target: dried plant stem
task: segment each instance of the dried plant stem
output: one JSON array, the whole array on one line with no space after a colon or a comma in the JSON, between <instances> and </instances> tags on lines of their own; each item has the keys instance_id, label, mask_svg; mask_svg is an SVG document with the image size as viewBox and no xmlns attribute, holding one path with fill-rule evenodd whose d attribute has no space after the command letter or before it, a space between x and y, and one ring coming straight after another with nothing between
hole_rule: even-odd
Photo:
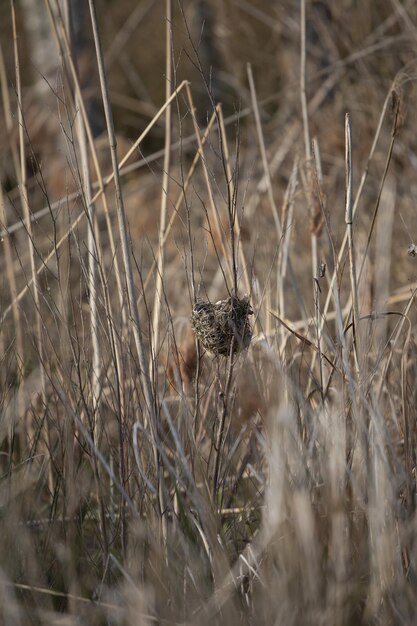
<instances>
[{"instance_id":1,"label":"dried plant stem","mask_svg":"<svg viewBox=\"0 0 417 626\"><path fill-rule=\"evenodd\" d=\"M195 135L196 135L204 174L205 181L209 198L209 202L211 211L211 216L213 220L222 251L223 257L227 267L229 279L232 285L234 284L234 279L229 257L224 241L224 238L217 207L215 202L211 183L205 156L200 132L195 112L195 108L191 91L189 86L187 83L186 88L187 98L189 103L190 113L192 118ZM221 267L221 262L219 257L219 262Z\"/></svg>"},{"instance_id":2,"label":"dried plant stem","mask_svg":"<svg viewBox=\"0 0 417 626\"><path fill-rule=\"evenodd\" d=\"M373 261L374 273L373 307L377 312L386 310L390 291L390 283L392 255L391 254L395 211L397 204L397 191L396 180L393 175L387 181L387 185L384 192L381 197L381 211L376 223L374 263ZM379 323L376 330L375 341L375 345L382 349L386 342L388 327L388 319ZM359 271L358 281L360 285L361 277Z\"/></svg>"},{"instance_id":3,"label":"dried plant stem","mask_svg":"<svg viewBox=\"0 0 417 626\"><path fill-rule=\"evenodd\" d=\"M322 338L321 319L320 296L321 295L320 280L322 276L319 267L318 242L317 230L313 228L311 235L312 251L313 273L314 296L315 304L315 323L318 349L319 367L320 391L323 402L324 398L323 390L324 388L324 377L322 351ZM321 195L322 181L322 172L319 145L317 139L313 138L313 151L315 163L315 168L317 175L317 194ZM312 175L311 167L310 171Z\"/></svg>"},{"instance_id":4,"label":"dried plant stem","mask_svg":"<svg viewBox=\"0 0 417 626\"><path fill-rule=\"evenodd\" d=\"M6 270L6 275L13 309L13 322L16 335L15 357L16 359L16 374L18 386L17 395L17 414L20 416L24 415L25 410L23 397L24 391L21 382L24 376L24 348L21 316L19 307L15 301L17 292L16 278L15 274L11 244L10 238L6 237L3 241ZM0 183L0 221L4 227L7 224L5 201L2 185ZM22 448L32 441L34 433L32 428L28 428L26 432L21 431L20 437ZM15 426L12 424L10 428L9 441L10 467L12 462L12 455ZM3 329L0 329L0 348L3 354L7 353L4 343ZM2 375L2 386L6 383L5 371Z\"/></svg>"},{"instance_id":5,"label":"dried plant stem","mask_svg":"<svg viewBox=\"0 0 417 626\"><path fill-rule=\"evenodd\" d=\"M109 238L109 242L113 261L120 306L124 316L124 309L123 307L124 299L121 274L118 260L109 210L106 196L104 192L105 187L90 125L84 102L84 100L79 82L77 70L74 62L70 43L68 35L61 13L60 8L58 3L56 3L56 18L53 14L49 0L45 0L54 35L58 46L62 54L66 59L74 86L75 98L76 103L79 108L90 147L94 166L99 186L99 190L91 202L91 207L99 196L102 202ZM58 26L61 34L59 38ZM90 211L90 204L86 209Z\"/></svg>"},{"instance_id":6,"label":"dried plant stem","mask_svg":"<svg viewBox=\"0 0 417 626\"><path fill-rule=\"evenodd\" d=\"M12 137L13 125L12 113L6 71L2 46L0 40L0 81L4 115L6 127L9 137ZM17 147L14 141L10 141L10 148L14 167L17 179L19 180L20 174L20 162Z\"/></svg>"},{"instance_id":7,"label":"dried plant stem","mask_svg":"<svg viewBox=\"0 0 417 626\"><path fill-rule=\"evenodd\" d=\"M170 102L177 96L187 83L184 80L177 89L173 93L169 101L164 104L152 120L134 143L131 148L125 156L120 162L119 167L119 171L128 160L132 154L138 147L163 113ZM67 231L55 245L51 251L42 261L37 270L37 276L47 268L49 263L56 255L57 250L66 242L70 233L74 232L81 221L86 215L84 209L72 222ZM104 187L99 189L90 201L94 204L99 197L103 194L104 188L112 182L114 178L114 171L109 176L102 180ZM15 300L16 304L24 297L34 282L31 278L22 290L18 294ZM4 310L0 319L0 325L8 316L12 309L13 303Z\"/></svg>"},{"instance_id":8,"label":"dried plant stem","mask_svg":"<svg viewBox=\"0 0 417 626\"><path fill-rule=\"evenodd\" d=\"M159 237L159 245L157 259L156 279L152 329L153 333L151 349L151 366L152 378L156 377L159 348L159 332L160 316L163 299L164 248L164 238L167 221L167 205L169 193L171 150L172 106L171 104L166 108L165 117L165 145L161 199ZM165 91L166 101L170 100L172 89L172 68L173 64L172 53L172 0L166 0L166 38ZM166 515L161 515L161 528L165 560L168 564L168 532ZM160 462L158 469L159 474L158 487L158 495L160 511L164 511L165 507L163 487L163 466Z\"/></svg>"},{"instance_id":9,"label":"dried plant stem","mask_svg":"<svg viewBox=\"0 0 417 626\"><path fill-rule=\"evenodd\" d=\"M6 272L12 300L13 314L14 323L16 331L16 356L18 360L18 369L22 372L23 364L23 334L20 310L15 301L17 293L17 287L11 245L8 235L6 234L4 241ZM2 46L0 40L0 79L3 107L6 128L9 136L12 136L13 124L10 99L7 84L7 79ZM0 219L3 228L7 231L7 213L5 199L3 192L3 188L1 186L0 195ZM16 174L17 180L20 180L20 168L18 151L15 142L11 141L10 146L14 167Z\"/></svg>"},{"instance_id":10,"label":"dried plant stem","mask_svg":"<svg viewBox=\"0 0 417 626\"><path fill-rule=\"evenodd\" d=\"M338 335L341 348L341 369L348 382L348 387L351 406L356 405L354 378L351 369L349 358L349 353L344 326L343 315L340 299L340 286L337 280L332 285L332 292L335 309L336 328ZM351 419L348 414L348 409L346 409L346 424L351 424Z\"/></svg>"},{"instance_id":11,"label":"dried plant stem","mask_svg":"<svg viewBox=\"0 0 417 626\"><path fill-rule=\"evenodd\" d=\"M91 20L93 29L103 102L110 145L114 179L116 192L116 198L122 250L128 290L129 300L133 322L133 328L137 352L140 360L142 381L148 409L151 419L151 424L154 420L154 400L144 354L144 350L141 332L141 327L135 295L132 267L128 239L127 225L122 194L117 156L117 143L114 129L112 113L108 94L108 90L103 58L94 2L90 0L89 4Z\"/></svg>"},{"instance_id":12,"label":"dried plant stem","mask_svg":"<svg viewBox=\"0 0 417 626\"><path fill-rule=\"evenodd\" d=\"M167 206L169 191L171 154L172 105L171 104L166 108L165 115L165 138L163 171L160 214L159 237L159 243L156 266L156 278L152 328L153 332L153 337L151 355L151 365L156 373L159 348L159 326L160 316L163 298L163 292L162 279L164 271L164 251L165 235L167 220ZM165 91L166 101L169 101L172 90L172 4L171 0L166 0L166 38Z\"/></svg>"},{"instance_id":13,"label":"dried plant stem","mask_svg":"<svg viewBox=\"0 0 417 626\"><path fill-rule=\"evenodd\" d=\"M414 458L414 447L416 419L414 411L410 411L409 404L407 397L407 375L411 334L411 327L409 327L405 343L403 347L403 352L401 360L401 398L404 432L404 457L407 480L406 488L407 492L407 500L410 512L410 519L415 511L416 505L414 494L415 494L416 483L414 467L415 465Z\"/></svg>"},{"instance_id":14,"label":"dried plant stem","mask_svg":"<svg viewBox=\"0 0 417 626\"><path fill-rule=\"evenodd\" d=\"M215 444L214 472L213 477L213 499L218 508L221 509L222 504L218 500L218 493L220 469L223 456L223 446L225 434L225 428L227 415L230 403L230 390L233 372L234 359L233 354L234 340L231 341L230 350L227 360L227 367L226 380L224 388L219 390L220 412L218 423ZM218 380L219 387L221 384L219 375Z\"/></svg>"},{"instance_id":15,"label":"dried plant stem","mask_svg":"<svg viewBox=\"0 0 417 626\"><path fill-rule=\"evenodd\" d=\"M296 190L299 166L297 157L294 162L289 182L285 193L282 211L283 227L283 242L278 251L277 268L277 309L280 313L280 318L285 318L285 295L284 284L287 273L290 245L294 207L294 196ZM285 357L286 333L285 329L280 324L279 331L279 352L284 363Z\"/></svg>"},{"instance_id":16,"label":"dried plant stem","mask_svg":"<svg viewBox=\"0 0 417 626\"><path fill-rule=\"evenodd\" d=\"M120 236L125 274L126 278L133 334L140 367L140 375L151 432L151 438L154 454L155 470L159 472L157 447L158 431L156 420L156 405L146 358L138 307L135 290L132 266L131 252L129 247L128 232L119 172L119 168L117 156L117 143L114 128L112 112L110 103L102 49L98 26L94 0L89 0L90 14L93 31L100 81L101 91L106 120L107 129L110 147L116 195L116 202Z\"/></svg>"},{"instance_id":17,"label":"dried plant stem","mask_svg":"<svg viewBox=\"0 0 417 626\"><path fill-rule=\"evenodd\" d=\"M317 230L313 224L315 210L313 194L313 184L312 153L308 114L308 107L306 89L306 4L305 0L300 0L300 94L304 136L306 167L306 194L310 219L312 223L311 234L312 274L312 279L316 317L316 336L318 349L319 361L320 391L323 401L323 371L321 353L320 302L319 268L318 249L318 239Z\"/></svg>"},{"instance_id":18,"label":"dried plant stem","mask_svg":"<svg viewBox=\"0 0 417 626\"><path fill-rule=\"evenodd\" d=\"M370 227L368 233L367 240L360 267L358 278L358 282L360 282L362 276L374 229L376 223L376 219L378 215L381 198L392 157L397 132L397 128L400 105L400 100L398 100L395 112L391 134L391 138L383 173L373 214Z\"/></svg>"},{"instance_id":19,"label":"dried plant stem","mask_svg":"<svg viewBox=\"0 0 417 626\"><path fill-rule=\"evenodd\" d=\"M165 245L166 242L184 200L185 194L188 189L189 185L198 163L202 155L200 150L198 150L195 155L184 182L181 190L175 203L171 216L164 233L162 244ZM217 118L216 113L214 111L205 130L201 140L202 147L205 144L209 136L211 130ZM157 261L155 258L144 282L144 290L145 292L155 271Z\"/></svg>"},{"instance_id":20,"label":"dried plant stem","mask_svg":"<svg viewBox=\"0 0 417 626\"><path fill-rule=\"evenodd\" d=\"M9 286L10 293L12 304L13 318L16 335L16 348L15 352L17 361L18 378L23 374L24 364L24 351L22 325L20 310L16 300L17 292L17 288L11 243L10 239L7 237L3 240L5 260L7 281ZM7 228L7 218L5 198L1 184L0 187L0 221L3 227Z\"/></svg>"},{"instance_id":21,"label":"dried plant stem","mask_svg":"<svg viewBox=\"0 0 417 626\"><path fill-rule=\"evenodd\" d=\"M235 199L236 195L236 191L231 165L227 138L224 117L222 107L218 105L218 119L220 123L220 130L225 158L226 164L225 162L227 177L227 184L229 189L228 196ZM236 232L238 253L242 267L246 293L250 296L251 290L251 282L248 271L248 265L246 261L241 238L241 229L239 217L236 214L236 218L234 221L234 227Z\"/></svg>"},{"instance_id":22,"label":"dried plant stem","mask_svg":"<svg viewBox=\"0 0 417 626\"><path fill-rule=\"evenodd\" d=\"M117 331L115 327L116 317L113 313L111 300L109 294L109 284L99 260L100 254L95 226L96 218L94 209L96 200L101 199L105 216L119 299L119 303L122 313L122 327L126 322L122 278L114 238L112 225L105 190L106 184L102 175L80 84L72 53L69 36L62 17L59 5L56 3L56 17L52 13L50 2L46 0L46 6L57 45L66 59L74 86L74 97L78 110L82 114L76 118L80 129L80 143L84 181L90 178L87 142L87 136L99 187L98 192L91 198L92 181L88 181L88 192L84 193L85 209L71 225L69 229L58 242L40 270L46 266L54 252L58 255L58 249L84 216L88 216L88 261L87 280L89 288L93 353L92 374L93 414L94 429L93 438L97 441L98 428L97 417L97 404L100 393L101 362L98 335L98 318L96 276L99 271L104 296L105 306L115 370L119 411L119 456L120 482L124 485L125 473L125 456L123 446L125 413L123 384L120 379L122 367L120 342L116 339ZM124 508L121 513L121 526L122 542L125 546L125 513ZM102 519L103 536L106 537L105 524ZM106 178L107 184L113 179L111 175ZM58 33L58 25L61 36Z\"/></svg>"},{"instance_id":23,"label":"dried plant stem","mask_svg":"<svg viewBox=\"0 0 417 626\"><path fill-rule=\"evenodd\" d=\"M268 175L265 172L257 184L255 190L249 199L248 203L247 214L251 217L254 213L262 195L268 190L268 185L267 180L268 176L275 176L281 165L284 161L289 151L298 137L301 127L299 119L290 124L285 133L285 137L280 137L278 146L269 162L269 170ZM339 70L329 77L312 97L308 105L308 111L310 115L314 114L319 108L329 93L334 87L341 75L341 71Z\"/></svg>"},{"instance_id":24,"label":"dried plant stem","mask_svg":"<svg viewBox=\"0 0 417 626\"><path fill-rule=\"evenodd\" d=\"M408 301L396 329L392 333L387 344L390 348L384 365L381 371L380 379L375 396L377 401L379 401L381 396L388 372L394 353L396 347L404 325L407 320L411 308L414 303L417 292L417 288L414 288L410 296L409 293Z\"/></svg>"},{"instance_id":25,"label":"dried plant stem","mask_svg":"<svg viewBox=\"0 0 417 626\"><path fill-rule=\"evenodd\" d=\"M274 197L270 172L260 118L259 109L252 69L249 63L247 69L253 109L255 119L258 141L260 149L264 172L264 179L272 212L279 241L283 236L283 231L281 222L278 213ZM295 286L297 282L292 266L288 252L287 257L287 262L289 271L293 280ZM284 286L283 283L283 277L278 273L277 277L278 293L283 293ZM301 298L300 307L302 311L304 306ZM279 303L284 301L280 298Z\"/></svg>"},{"instance_id":26,"label":"dried plant stem","mask_svg":"<svg viewBox=\"0 0 417 626\"><path fill-rule=\"evenodd\" d=\"M309 163L311 159L311 144L309 128L308 113L306 90L306 11L305 0L300 0L300 54L300 91L303 126L305 148L305 152L307 163Z\"/></svg>"},{"instance_id":27,"label":"dried plant stem","mask_svg":"<svg viewBox=\"0 0 417 626\"><path fill-rule=\"evenodd\" d=\"M34 245L28 197L26 163L25 140L24 134L25 130L25 124L24 120L20 73L19 51L18 48L16 23L15 2L11 0L11 5L14 49L18 113L19 135L20 165L20 182L22 205L27 234L30 260L31 274L33 285L32 295L35 307L36 326L35 334L40 368L41 390L42 410L45 411L47 406L45 365L44 350L44 344L42 334L42 322L40 306L40 298L39 285L37 279L35 256L35 249ZM49 463L48 470L48 481L50 493L53 493L53 483L52 468ZM47 426L45 430L45 443L49 450L49 431Z\"/></svg>"},{"instance_id":28,"label":"dried plant stem","mask_svg":"<svg viewBox=\"0 0 417 626\"><path fill-rule=\"evenodd\" d=\"M91 382L92 397L93 419L94 426L93 433L93 439L97 442L97 429L96 416L100 391L100 377L101 365L100 348L98 334L97 280L97 271L96 267L98 258L95 237L96 221L95 208L91 201L91 185L85 129L81 118L77 117L77 132L80 150L81 163L83 183L83 191L88 213L87 250L88 257L87 274L87 280L89 304L92 350L92 359Z\"/></svg>"},{"instance_id":29,"label":"dried plant stem","mask_svg":"<svg viewBox=\"0 0 417 626\"><path fill-rule=\"evenodd\" d=\"M346 112L345 121L345 156L346 178L346 193L345 222L347 226L350 271L351 293L353 309L353 338L355 362L358 377L360 376L359 343L359 313L358 290L356 271L356 263L354 246L353 227L353 213L352 196L353 192L352 185L352 149L351 130L350 115Z\"/></svg>"},{"instance_id":30,"label":"dried plant stem","mask_svg":"<svg viewBox=\"0 0 417 626\"><path fill-rule=\"evenodd\" d=\"M273 192L271 179L265 144L260 118L259 109L255 86L252 69L249 63L247 66L247 71L249 83L253 109L255 120L258 139L264 171L264 176L271 208L278 236L281 237L282 233L282 229L275 201Z\"/></svg>"},{"instance_id":31,"label":"dried plant stem","mask_svg":"<svg viewBox=\"0 0 417 626\"><path fill-rule=\"evenodd\" d=\"M155 151L151 154L134 162L130 165L126 165L127 161L137 149L140 144L155 124L160 123L159 120L163 113L166 109L167 103L164 104L151 121L145 130L135 142L130 150L121 160L119 164L119 170L122 177L144 167L149 167L149 164L164 157L165 149ZM80 191L76 191L70 194L65 194L65 198L61 198L51 203L39 210L33 213L31 217L32 223L60 209L64 200L68 202L78 199L80 196ZM179 139L171 144L171 151L178 149L180 145L184 148L191 145L195 139L195 134L193 133L186 137ZM7 230L0 230L0 237L5 237L17 232L23 228L20 220L10 225ZM113 180L113 173L103 177L103 185L104 189L98 191L93 198L95 202ZM185 85L185 80L173 93L169 101L168 105L177 97L181 90ZM244 116L245 110L239 114L233 117L229 117L225 119L225 125L229 124L237 119ZM98 180L93 183L93 189L97 189L100 186ZM209 124L211 129L213 124L212 120ZM220 105L216 105L216 112Z\"/></svg>"},{"instance_id":32,"label":"dried plant stem","mask_svg":"<svg viewBox=\"0 0 417 626\"><path fill-rule=\"evenodd\" d=\"M132 145L128 152L126 154L120 161L118 169L118 176L120 176L120 171L134 153L136 153L139 146L159 120L166 110L188 84L188 81L184 80L180 84L172 93L168 100L164 103L155 115ZM112 182L115 176L113 171L108 177L104 179L104 184L107 185ZM100 195L101 191L98 191L92 200L95 200Z\"/></svg>"},{"instance_id":33,"label":"dried plant stem","mask_svg":"<svg viewBox=\"0 0 417 626\"><path fill-rule=\"evenodd\" d=\"M373 142L371 147L369 153L365 167L363 171L352 209L352 219L354 219L362 194L368 174L370 164L374 156L376 148L381 132L387 109L390 101L393 84L384 102L375 133ZM346 229L344 236L335 260L335 264L329 287L328 293L323 307L320 325L320 332L322 332L328 315L328 310L333 297L333 291L334 285L337 279L337 275L345 254L346 247L348 240L348 230ZM314 369L316 356L314 354L310 368ZM350 315L350 306L348 312Z\"/></svg>"},{"instance_id":34,"label":"dried plant stem","mask_svg":"<svg viewBox=\"0 0 417 626\"><path fill-rule=\"evenodd\" d=\"M10 238L6 235L3 242L4 250L7 280L10 292L14 326L16 335L16 347L15 351L17 372L17 378L19 385L17 401L18 411L18 415L23 415L24 408L23 403L23 391L20 382L24 375L24 337L21 313L18 305L16 301L17 291L16 275ZM9 136L12 137L13 124L10 100L7 83L6 69L4 61L3 50L0 41L0 78L3 108L6 127ZM3 229L7 230L8 223L7 216L6 201L2 186L0 183L0 219ZM10 146L11 153L17 180L20 180L20 171L18 150L15 142L11 141ZM28 431L21 434L22 444L25 438L32 439L33 433ZM1 345L2 353L5 353L4 345ZM13 435L12 431L10 442L12 445ZM1 333L1 343L3 343L3 334Z\"/></svg>"},{"instance_id":35,"label":"dried plant stem","mask_svg":"<svg viewBox=\"0 0 417 626\"><path fill-rule=\"evenodd\" d=\"M93 445L97 446L99 435L102 425L98 421L99 412L98 410L101 385L100 381L101 373L101 353L98 332L99 327L98 318L97 287L97 272L98 254L95 235L96 225L95 207L91 202L91 186L85 128L83 124L82 118L78 117L78 135L81 159L83 183L83 188L88 215L88 225L87 248L88 259L87 270L87 280L90 317L91 342L92 346L92 363L90 380L92 400L92 424L90 424L90 432ZM105 564L109 551L109 546L104 504L100 479L100 466L94 454L93 456L94 475L96 484L100 515L100 525L103 541L104 550L102 556Z\"/></svg>"}]
</instances>

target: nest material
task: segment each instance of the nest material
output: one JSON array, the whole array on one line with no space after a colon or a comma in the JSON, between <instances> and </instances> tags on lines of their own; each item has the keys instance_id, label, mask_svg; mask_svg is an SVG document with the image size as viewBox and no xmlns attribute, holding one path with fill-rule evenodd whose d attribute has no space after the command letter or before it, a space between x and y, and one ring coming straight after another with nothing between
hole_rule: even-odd
<instances>
[{"instance_id":1,"label":"nest material","mask_svg":"<svg viewBox=\"0 0 417 626\"><path fill-rule=\"evenodd\" d=\"M196 335L206 350L214 354L227 356L230 352L237 353L245 349L249 346L252 336L252 329L247 316L254 314L247 298L239 299L235 295L214 304L209 302L197 301L194 306L191 317L191 325Z\"/></svg>"}]
</instances>

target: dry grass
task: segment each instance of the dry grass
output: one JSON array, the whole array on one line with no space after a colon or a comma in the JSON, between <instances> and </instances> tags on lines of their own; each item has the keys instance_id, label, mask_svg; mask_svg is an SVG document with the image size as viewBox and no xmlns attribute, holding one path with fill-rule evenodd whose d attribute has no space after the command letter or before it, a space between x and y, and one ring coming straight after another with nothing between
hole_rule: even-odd
<instances>
[{"instance_id":1,"label":"dry grass","mask_svg":"<svg viewBox=\"0 0 417 626\"><path fill-rule=\"evenodd\" d=\"M16 15L0 6L1 153L0 411L0 622L5 625L102 624L217 624L367 626L414 625L417 596L416 485L415 201L417 160L415 90L417 11L414 1L380 0L376 3L280 2L236 0L96 3L67 3L60 10L55 0L39 5L21 1ZM67 36L68 5L82 27Z\"/></svg>"}]
</instances>

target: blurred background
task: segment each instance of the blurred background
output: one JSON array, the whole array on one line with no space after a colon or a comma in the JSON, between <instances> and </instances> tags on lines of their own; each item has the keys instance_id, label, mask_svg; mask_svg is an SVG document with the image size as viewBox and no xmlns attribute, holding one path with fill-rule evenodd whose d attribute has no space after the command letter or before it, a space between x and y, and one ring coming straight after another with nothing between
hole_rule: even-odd
<instances>
[{"instance_id":1,"label":"blurred background","mask_svg":"<svg viewBox=\"0 0 417 626\"><path fill-rule=\"evenodd\" d=\"M126 286L126 268L109 143L88 2L0 1L0 322L0 615L6 624L171 624L414 624L416 579L415 504L415 308L417 216L417 1L301 0L173 0L170 20L163 0L97 0L96 9L120 161L131 151L120 172L144 352L141 359L133 300ZM234 289L249 296L254 313L252 347L232 364L198 349L189 322L193 302L226 298ZM355 250L349 261L346 242L345 113L351 119ZM370 322L358 341L352 342L352 282L359 293L358 315ZM170 125L159 110L176 88ZM91 131L87 141L80 122L82 101ZM93 194L101 190L92 209L87 171ZM351 278L353 259L357 262L357 283ZM167 92L167 57L172 75Z\"/></svg>"}]
</instances>

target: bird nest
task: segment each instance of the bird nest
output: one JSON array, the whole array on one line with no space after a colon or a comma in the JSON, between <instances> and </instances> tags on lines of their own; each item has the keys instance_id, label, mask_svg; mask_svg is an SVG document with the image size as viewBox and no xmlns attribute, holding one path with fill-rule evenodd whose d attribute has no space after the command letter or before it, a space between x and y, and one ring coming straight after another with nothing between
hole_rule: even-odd
<instances>
[{"instance_id":1,"label":"bird nest","mask_svg":"<svg viewBox=\"0 0 417 626\"><path fill-rule=\"evenodd\" d=\"M194 304L191 316L191 325L197 337L206 350L214 354L227 356L230 352L237 353L245 349L249 346L252 336L252 330L248 317L253 314L248 298L239 299L235 295L214 304L208 302L198 301Z\"/></svg>"}]
</instances>

